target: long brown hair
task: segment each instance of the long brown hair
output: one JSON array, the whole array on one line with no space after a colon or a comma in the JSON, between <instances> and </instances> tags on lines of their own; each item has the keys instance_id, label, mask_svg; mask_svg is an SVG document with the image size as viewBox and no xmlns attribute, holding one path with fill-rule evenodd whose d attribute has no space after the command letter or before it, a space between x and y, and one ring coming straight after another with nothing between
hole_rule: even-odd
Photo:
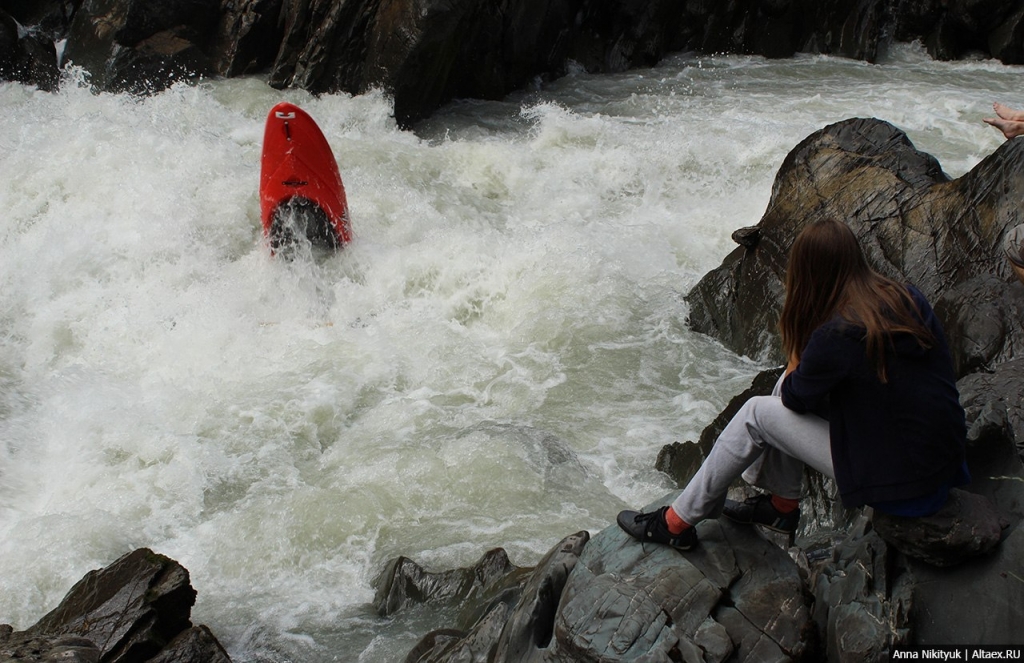
<instances>
[{"instance_id":1,"label":"long brown hair","mask_svg":"<svg viewBox=\"0 0 1024 663\"><path fill-rule=\"evenodd\" d=\"M880 381L886 382L885 344L895 332L911 333L922 347L929 348L935 339L916 314L916 307L906 288L872 270L868 265L855 235L846 224L832 219L822 219L806 226L797 237L790 251L785 283L786 299L779 323L783 347L787 358L798 357L803 351L813 331L836 315L853 325L864 329L867 357L873 361Z\"/></svg>"}]
</instances>

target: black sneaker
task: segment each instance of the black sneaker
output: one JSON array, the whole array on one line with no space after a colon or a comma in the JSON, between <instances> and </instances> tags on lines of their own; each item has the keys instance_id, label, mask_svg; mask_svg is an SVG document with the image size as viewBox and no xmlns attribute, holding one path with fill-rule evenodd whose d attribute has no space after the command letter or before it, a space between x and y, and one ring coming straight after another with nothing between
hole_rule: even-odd
<instances>
[{"instance_id":1,"label":"black sneaker","mask_svg":"<svg viewBox=\"0 0 1024 663\"><path fill-rule=\"evenodd\" d=\"M769 495L761 494L741 502L727 500L722 514L737 523L746 524L758 524L775 531L793 534L797 528L800 516L800 509L798 508L788 513L782 513L773 506Z\"/></svg>"},{"instance_id":2,"label":"black sneaker","mask_svg":"<svg viewBox=\"0 0 1024 663\"><path fill-rule=\"evenodd\" d=\"M695 527L688 527L680 534L674 535L669 532L664 515L669 507L665 506L656 511L645 513L629 510L624 510L618 514L617 521L620 528L634 538L642 542L650 542L668 545L680 551L686 551L691 549L699 542Z\"/></svg>"}]
</instances>

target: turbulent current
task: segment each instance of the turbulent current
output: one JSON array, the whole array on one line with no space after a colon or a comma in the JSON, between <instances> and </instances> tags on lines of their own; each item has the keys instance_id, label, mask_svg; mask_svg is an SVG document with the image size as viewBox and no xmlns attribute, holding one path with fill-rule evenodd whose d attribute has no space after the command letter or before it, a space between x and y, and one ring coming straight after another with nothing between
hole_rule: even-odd
<instances>
[{"instance_id":1,"label":"turbulent current","mask_svg":"<svg viewBox=\"0 0 1024 663\"><path fill-rule=\"evenodd\" d=\"M764 358L736 356L687 328L686 292L734 248L731 232L759 221L783 157L807 135L843 118L872 116L892 122L956 178L1002 144L1002 135L981 122L995 101L1024 106L1019 69L988 61L934 63L917 47L902 47L880 66L817 56L770 62L759 58L674 56L655 68L608 76L574 74L496 102L455 102L412 132L397 129L385 94L314 96L277 91L256 79L202 82L143 99L91 92L73 68L57 94L5 83L0 88L0 621L25 629L54 607L82 575L142 546L181 561L199 594L192 621L209 625L236 661L399 662L423 633L451 624L451 615L416 607L385 620L372 611L372 580L390 558L405 554L433 571L468 565L498 545L520 566L531 566L563 536L584 529L596 532L612 524L618 509L645 505L674 487L652 467L663 444L693 439L764 364ZM263 120L280 99L298 103L318 121L332 145L346 186L355 240L336 256L272 259L261 235L257 189Z\"/></svg>"}]
</instances>

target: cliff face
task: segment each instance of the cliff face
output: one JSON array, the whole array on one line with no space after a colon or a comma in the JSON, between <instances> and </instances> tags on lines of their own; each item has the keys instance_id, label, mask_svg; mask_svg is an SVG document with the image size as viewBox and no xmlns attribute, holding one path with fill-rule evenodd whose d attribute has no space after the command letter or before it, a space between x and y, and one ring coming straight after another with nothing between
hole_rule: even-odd
<instances>
[{"instance_id":1,"label":"cliff face","mask_svg":"<svg viewBox=\"0 0 1024 663\"><path fill-rule=\"evenodd\" d=\"M57 81L58 55L53 43L65 43L61 63L70 61L87 69L98 89L137 92L157 91L178 80L202 76L266 75L274 87L300 87L317 93L344 92L358 94L377 87L393 94L397 121L407 126L454 98L499 98L539 77L559 77L574 63L593 73L613 72L654 64L669 52L740 53L786 58L797 52L826 53L874 62L890 42L921 40L936 59L955 59L976 51L1009 64L1024 63L1024 0L687 0L162 0L10 0L0 4L0 77L53 88Z\"/></svg>"}]
</instances>

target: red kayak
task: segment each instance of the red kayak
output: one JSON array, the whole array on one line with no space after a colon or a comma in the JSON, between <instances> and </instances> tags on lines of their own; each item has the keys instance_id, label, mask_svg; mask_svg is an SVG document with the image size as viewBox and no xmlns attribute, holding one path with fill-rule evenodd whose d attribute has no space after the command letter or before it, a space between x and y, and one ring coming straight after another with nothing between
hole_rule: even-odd
<instances>
[{"instance_id":1,"label":"red kayak","mask_svg":"<svg viewBox=\"0 0 1024 663\"><path fill-rule=\"evenodd\" d=\"M326 139L315 121L302 109L290 103L282 102L273 107L267 116L261 161L260 198L263 230L274 250L293 243L300 236L305 236L314 245L329 248L339 248L352 239L346 197L337 162Z\"/></svg>"}]
</instances>

